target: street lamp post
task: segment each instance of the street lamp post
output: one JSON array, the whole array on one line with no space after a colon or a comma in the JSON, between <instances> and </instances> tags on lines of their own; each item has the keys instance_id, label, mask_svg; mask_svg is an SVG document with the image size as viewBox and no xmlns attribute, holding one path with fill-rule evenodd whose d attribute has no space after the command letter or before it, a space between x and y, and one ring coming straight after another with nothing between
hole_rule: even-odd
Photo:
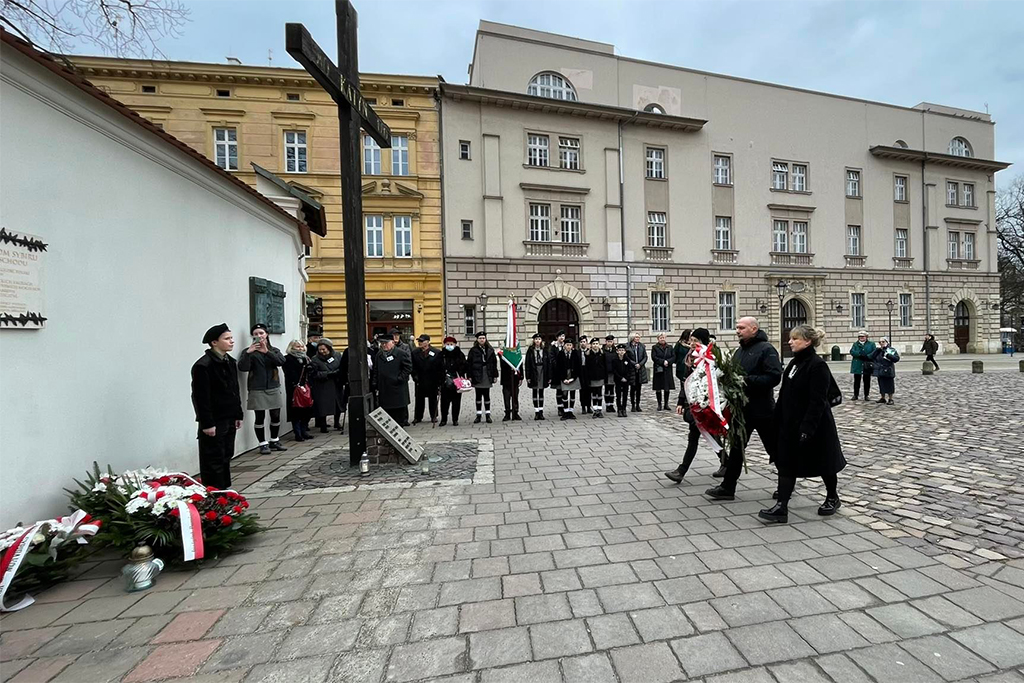
<instances>
[{"instance_id":1,"label":"street lamp post","mask_svg":"<svg viewBox=\"0 0 1024 683\"><path fill-rule=\"evenodd\" d=\"M889 343L892 344L892 314L894 307L894 302L890 299L885 303L888 313L888 333Z\"/></svg>"},{"instance_id":2,"label":"street lamp post","mask_svg":"<svg viewBox=\"0 0 1024 683\"><path fill-rule=\"evenodd\" d=\"M486 292L481 292L478 298L480 313L480 326L479 331L483 332L486 336L486 306L488 298Z\"/></svg>"},{"instance_id":3,"label":"street lamp post","mask_svg":"<svg viewBox=\"0 0 1024 683\"><path fill-rule=\"evenodd\" d=\"M777 294L779 301L779 312L780 316L779 325L779 331L780 349L784 349L786 341L783 337L783 305L786 293L789 288L790 282L780 279L776 284Z\"/></svg>"}]
</instances>

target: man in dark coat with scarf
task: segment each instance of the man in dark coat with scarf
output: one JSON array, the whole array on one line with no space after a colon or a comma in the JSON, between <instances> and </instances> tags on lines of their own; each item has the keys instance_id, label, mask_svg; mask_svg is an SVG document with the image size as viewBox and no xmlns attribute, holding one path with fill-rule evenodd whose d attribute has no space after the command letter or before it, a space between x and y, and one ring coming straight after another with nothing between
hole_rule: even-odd
<instances>
[{"instance_id":1,"label":"man in dark coat with scarf","mask_svg":"<svg viewBox=\"0 0 1024 683\"><path fill-rule=\"evenodd\" d=\"M234 339L227 325L223 323L210 328L203 337L203 343L208 345L206 352L191 368L192 400L198 425L198 438L200 473L203 485L226 489L231 487L230 461L234 454L234 444L236 432L242 425L243 414L240 397L237 366L230 354L234 345Z\"/></svg>"},{"instance_id":2,"label":"man in dark coat with scarf","mask_svg":"<svg viewBox=\"0 0 1024 683\"><path fill-rule=\"evenodd\" d=\"M432 424L437 422L438 397L442 375L441 353L430 344L431 339L429 335L421 334L417 340L419 346L412 354L411 362L412 373L415 389L415 405L413 425L420 423L424 415L424 403L426 403Z\"/></svg>"},{"instance_id":3,"label":"man in dark coat with scarf","mask_svg":"<svg viewBox=\"0 0 1024 683\"><path fill-rule=\"evenodd\" d=\"M392 337L385 335L379 336L380 348L374 361L373 370L373 384L376 388L379 406L401 426L409 426L408 405L410 401L408 383L412 370L412 363L409 355L397 349Z\"/></svg>"},{"instance_id":4,"label":"man in dark coat with scarf","mask_svg":"<svg viewBox=\"0 0 1024 683\"><path fill-rule=\"evenodd\" d=\"M738 360L744 372L746 393L748 402L744 409L744 418L746 426L744 445L748 444L753 431L757 432L769 457L769 463L774 462L776 442L776 430L773 422L774 402L774 389L782 380L782 366L778 353L770 343L755 317L742 317L737 322L737 330L740 346L734 353L734 358ZM715 500L734 500L735 489L742 470L744 455L742 450L735 448L730 450L726 463L714 476L724 476L722 484L707 490L706 495Z\"/></svg>"}]
</instances>

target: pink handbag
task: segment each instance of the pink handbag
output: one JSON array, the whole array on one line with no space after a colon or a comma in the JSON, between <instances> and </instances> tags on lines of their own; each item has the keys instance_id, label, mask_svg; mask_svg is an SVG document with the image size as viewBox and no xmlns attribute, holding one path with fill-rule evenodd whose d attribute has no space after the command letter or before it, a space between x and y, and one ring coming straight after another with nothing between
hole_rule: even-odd
<instances>
[{"instance_id":1,"label":"pink handbag","mask_svg":"<svg viewBox=\"0 0 1024 683\"><path fill-rule=\"evenodd\" d=\"M468 392L473 390L473 386L472 382L468 378L460 377L455 377L453 381L458 392L463 393Z\"/></svg>"}]
</instances>

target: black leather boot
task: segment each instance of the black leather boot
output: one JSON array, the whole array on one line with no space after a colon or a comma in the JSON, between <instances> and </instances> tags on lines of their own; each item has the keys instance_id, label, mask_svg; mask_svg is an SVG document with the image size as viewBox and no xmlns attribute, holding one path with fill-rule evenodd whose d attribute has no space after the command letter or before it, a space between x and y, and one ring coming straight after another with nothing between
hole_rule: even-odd
<instances>
[{"instance_id":1,"label":"black leather boot","mask_svg":"<svg viewBox=\"0 0 1024 683\"><path fill-rule=\"evenodd\" d=\"M788 506L786 502L775 502L773 507L759 511L758 516L762 521L769 524L784 523L788 523Z\"/></svg>"},{"instance_id":2,"label":"black leather boot","mask_svg":"<svg viewBox=\"0 0 1024 683\"><path fill-rule=\"evenodd\" d=\"M822 516L829 516L834 515L841 506L841 502L837 495L833 498L827 496L823 504L818 509L818 514Z\"/></svg>"}]
</instances>

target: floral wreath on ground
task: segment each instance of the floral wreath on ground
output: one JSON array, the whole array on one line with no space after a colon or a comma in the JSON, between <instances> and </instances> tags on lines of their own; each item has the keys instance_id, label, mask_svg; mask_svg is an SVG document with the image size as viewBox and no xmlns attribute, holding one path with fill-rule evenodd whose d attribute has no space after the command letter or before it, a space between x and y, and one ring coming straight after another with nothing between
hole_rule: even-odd
<instances>
[{"instance_id":1,"label":"floral wreath on ground","mask_svg":"<svg viewBox=\"0 0 1024 683\"><path fill-rule=\"evenodd\" d=\"M745 391L744 371L738 360L731 355L723 354L713 341L709 345L698 344L691 354L693 361L693 371L684 384L685 395L695 424L708 445L716 452L720 450L744 452L746 428L743 409L748 400ZM744 468L746 462L744 453Z\"/></svg>"}]
</instances>

